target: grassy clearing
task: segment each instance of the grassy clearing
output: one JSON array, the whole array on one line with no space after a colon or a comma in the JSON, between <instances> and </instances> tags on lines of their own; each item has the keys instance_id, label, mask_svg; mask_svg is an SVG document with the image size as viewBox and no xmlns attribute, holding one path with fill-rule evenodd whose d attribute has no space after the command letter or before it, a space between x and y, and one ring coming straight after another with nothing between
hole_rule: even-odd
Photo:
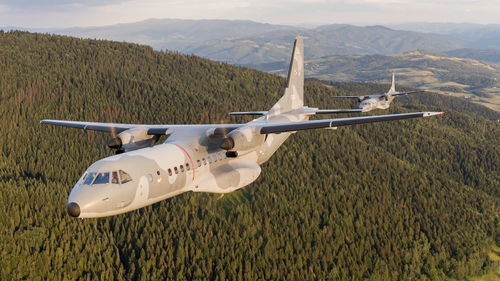
<instances>
[{"instance_id":1,"label":"grassy clearing","mask_svg":"<svg viewBox=\"0 0 500 281\"><path fill-rule=\"evenodd\" d=\"M470 277L465 280L472 281L496 281L500 280L500 247L496 245L493 245L493 246L490 253L489 252L489 257L492 261L496 261L497 263L496 270L482 276L474 277Z\"/></svg>"}]
</instances>

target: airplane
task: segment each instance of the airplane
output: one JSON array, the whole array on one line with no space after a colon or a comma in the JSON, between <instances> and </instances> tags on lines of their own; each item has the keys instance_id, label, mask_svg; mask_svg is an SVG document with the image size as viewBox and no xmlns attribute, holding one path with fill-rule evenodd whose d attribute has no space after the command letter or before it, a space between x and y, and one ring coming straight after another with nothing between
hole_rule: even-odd
<instances>
[{"instance_id":1,"label":"airplane","mask_svg":"<svg viewBox=\"0 0 500 281\"><path fill-rule=\"evenodd\" d=\"M330 113L330 111L304 106L303 90L304 76L303 37L297 37L294 44L287 82L284 94L274 106L263 114L256 112L246 112L250 115L263 115L247 123L237 124L175 125L151 125L104 123L54 120L45 119L40 123L118 134L108 142L109 148L116 149L117 154L101 159L90 165L73 187L68 197L67 209L70 216L81 218L93 218L117 215L141 208L186 192L229 193L248 185L255 181L261 173L261 165L269 159L290 135L300 130L317 129L335 129L340 126L431 116L442 114L444 112L420 112L330 119L308 120L312 115ZM162 134L168 136L164 143L154 145Z\"/></svg>"},{"instance_id":2,"label":"airplane","mask_svg":"<svg viewBox=\"0 0 500 281\"><path fill-rule=\"evenodd\" d=\"M387 93L381 94L370 95L360 96L333 96L333 98L357 98L360 103L359 109L354 109L349 112L366 112L370 111L374 109L388 109L395 96L405 95L410 94L422 92L427 92L424 90L409 91L403 92L399 92L395 90L395 75L393 72L392 79L392 84L390 89ZM345 110L348 112L350 110Z\"/></svg>"}]
</instances>

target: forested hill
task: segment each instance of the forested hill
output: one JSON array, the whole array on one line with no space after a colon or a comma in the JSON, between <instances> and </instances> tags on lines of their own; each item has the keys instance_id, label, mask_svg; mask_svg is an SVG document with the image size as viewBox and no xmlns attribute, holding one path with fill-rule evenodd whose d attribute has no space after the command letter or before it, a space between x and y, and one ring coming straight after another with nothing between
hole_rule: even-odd
<instances>
[{"instance_id":1,"label":"forested hill","mask_svg":"<svg viewBox=\"0 0 500 281\"><path fill-rule=\"evenodd\" d=\"M500 199L499 151L500 127L472 108L472 113L449 110L440 95L424 94L396 102L391 112L444 109L447 113L441 117L306 132L294 134L263 168L260 178L247 188L222 197L215 194L187 193L130 213L107 218L79 220L66 215L67 195L83 171L94 161L111 153L104 144L108 136L71 129L39 125L42 118L143 123L180 123L239 122L227 118L229 110L267 110L281 95L285 80L269 74L175 53L154 51L148 46L16 32L0 33L0 280L133 280L197 279L230 280L315 280L452 280L485 273L499 266L487 258L492 244L500 240L498 218ZM323 108L348 105L332 103L331 95L347 94L344 90L309 82L305 88L307 105Z\"/></svg>"}]
</instances>

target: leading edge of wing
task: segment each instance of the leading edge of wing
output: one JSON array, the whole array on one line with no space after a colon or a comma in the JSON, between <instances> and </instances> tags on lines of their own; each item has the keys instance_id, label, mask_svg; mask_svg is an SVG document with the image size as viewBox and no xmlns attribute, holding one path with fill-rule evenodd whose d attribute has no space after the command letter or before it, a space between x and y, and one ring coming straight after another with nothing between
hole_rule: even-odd
<instances>
[{"instance_id":1,"label":"leading edge of wing","mask_svg":"<svg viewBox=\"0 0 500 281\"><path fill-rule=\"evenodd\" d=\"M141 125L125 124L108 123L90 122L73 121L57 120L45 119L40 121L41 124L46 124L67 127L76 128L85 130L89 130L107 132L112 132L119 133L126 130Z\"/></svg>"},{"instance_id":2,"label":"leading edge of wing","mask_svg":"<svg viewBox=\"0 0 500 281\"><path fill-rule=\"evenodd\" d=\"M240 124L217 124L183 125L158 125L136 124L105 123L95 122L72 121L43 119L39 122L42 124L46 124L88 130L98 131L118 134L126 130L134 128L142 128L147 129L147 135L168 135L174 130L187 130L192 129L193 126L198 127L215 128L222 132L234 130L242 125Z\"/></svg>"},{"instance_id":3,"label":"leading edge of wing","mask_svg":"<svg viewBox=\"0 0 500 281\"><path fill-rule=\"evenodd\" d=\"M326 128L350 125L367 123L387 121L431 116L444 114L444 112L417 112L413 113L394 114L370 116L327 119L307 121L300 122L280 123L263 125L260 130L260 134L278 133L302 130L313 129Z\"/></svg>"}]
</instances>

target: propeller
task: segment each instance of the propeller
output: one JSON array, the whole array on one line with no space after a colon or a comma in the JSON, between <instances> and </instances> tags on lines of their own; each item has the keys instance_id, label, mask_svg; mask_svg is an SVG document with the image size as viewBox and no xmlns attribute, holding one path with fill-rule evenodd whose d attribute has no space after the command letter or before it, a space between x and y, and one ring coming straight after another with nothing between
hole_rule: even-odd
<instances>
[{"instance_id":1,"label":"propeller","mask_svg":"<svg viewBox=\"0 0 500 281\"><path fill-rule=\"evenodd\" d=\"M94 119L94 122L107 122L111 123L117 120L122 120L124 119L129 121L125 123L138 123L132 116L131 114L120 109L112 108L109 108L102 110L98 113ZM112 138L107 141L107 145L110 149L114 149L116 154L119 154L125 152L122 148L122 141L119 137L114 127L110 133Z\"/></svg>"}]
</instances>

